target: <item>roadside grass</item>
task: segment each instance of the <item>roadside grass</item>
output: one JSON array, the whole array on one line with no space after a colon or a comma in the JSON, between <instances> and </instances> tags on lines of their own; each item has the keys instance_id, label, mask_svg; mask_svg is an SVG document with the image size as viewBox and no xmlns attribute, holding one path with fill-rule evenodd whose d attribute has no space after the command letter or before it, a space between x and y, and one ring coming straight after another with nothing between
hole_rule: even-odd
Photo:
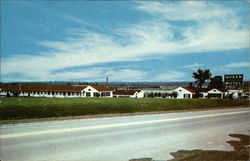
<instances>
[{"instance_id":1,"label":"roadside grass","mask_svg":"<svg viewBox=\"0 0 250 161\"><path fill-rule=\"evenodd\" d=\"M43 118L57 117L74 116L94 115L101 114L133 113L136 112L155 112L159 111L182 110L186 110L208 108L222 107L239 106L249 106L249 100L235 100L213 99L168 99L146 98L142 99L124 98L0 98L0 120Z\"/></svg>"}]
</instances>

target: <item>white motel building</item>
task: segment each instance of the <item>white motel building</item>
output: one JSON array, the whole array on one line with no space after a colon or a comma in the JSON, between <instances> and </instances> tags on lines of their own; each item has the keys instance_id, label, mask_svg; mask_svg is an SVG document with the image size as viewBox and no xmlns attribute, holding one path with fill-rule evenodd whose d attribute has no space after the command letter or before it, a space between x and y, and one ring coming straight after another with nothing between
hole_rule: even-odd
<instances>
[{"instance_id":1,"label":"white motel building","mask_svg":"<svg viewBox=\"0 0 250 161\"><path fill-rule=\"evenodd\" d=\"M67 85L0 85L0 95L3 96L17 96L26 97L24 96L31 97L48 97L63 98L68 97L66 98L75 97L113 97L113 92L109 87L100 85L79 85L75 86Z\"/></svg>"}]
</instances>

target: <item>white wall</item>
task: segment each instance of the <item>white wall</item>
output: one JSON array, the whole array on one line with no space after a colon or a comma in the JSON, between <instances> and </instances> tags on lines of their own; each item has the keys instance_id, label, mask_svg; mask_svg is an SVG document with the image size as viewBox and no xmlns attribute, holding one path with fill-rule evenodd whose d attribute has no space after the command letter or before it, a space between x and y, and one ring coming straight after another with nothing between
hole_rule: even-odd
<instances>
[{"instance_id":1,"label":"white wall","mask_svg":"<svg viewBox=\"0 0 250 161\"><path fill-rule=\"evenodd\" d=\"M135 94L130 97L132 98L144 98L144 91L140 90L142 91L138 92L137 91L134 93Z\"/></svg>"},{"instance_id":2,"label":"white wall","mask_svg":"<svg viewBox=\"0 0 250 161\"><path fill-rule=\"evenodd\" d=\"M90 97L94 97L94 93L99 93L99 96L102 97L113 97L113 91L99 91L94 88L91 86L86 86L88 87L84 88L83 92L84 90L84 97L87 97L87 92L90 93ZM108 96L102 96L102 93L107 93L105 92L109 92L110 95Z\"/></svg>"},{"instance_id":3,"label":"white wall","mask_svg":"<svg viewBox=\"0 0 250 161\"><path fill-rule=\"evenodd\" d=\"M69 96L67 91L65 96L63 93L64 92L61 92L55 91L53 96L52 94L52 91L50 91L50 95L49 96L48 91L39 91L39 95L37 92L38 91L32 91L26 92L28 91L24 91L20 93L19 96L23 97L27 96L34 97L47 97L54 98L52 97L61 98L67 98L65 97L70 98L79 97L83 97L83 95L82 90L77 96L77 93L75 92L70 92L70 94ZM8 93L4 91L0 91L0 95L2 96L6 96L7 94ZM13 93L11 92L9 92L11 97L12 95L13 97ZM30 94L30 95L28 94L29 92Z\"/></svg>"},{"instance_id":4,"label":"white wall","mask_svg":"<svg viewBox=\"0 0 250 161\"><path fill-rule=\"evenodd\" d=\"M179 99L183 99L184 98L184 94L190 94L190 98L193 98L193 94L195 94L181 87L176 88L174 91L177 92L177 98Z\"/></svg>"},{"instance_id":5,"label":"white wall","mask_svg":"<svg viewBox=\"0 0 250 161\"><path fill-rule=\"evenodd\" d=\"M52 95L52 91L51 90L49 95L48 92L49 91L39 91L39 95L37 92L38 91L22 91L19 96L24 97L24 96L37 97L47 97L54 98L52 97L61 98L66 98L83 97L87 97L87 92L91 94L90 95L89 97L94 97L94 93L98 93L101 98L101 96L102 93L109 93L109 96L102 96L105 97L113 97L113 92L111 91L99 91L94 88L90 86L88 86L81 91L80 90L80 94L77 95L77 93L71 91L69 96L69 92L67 92L66 91L65 96L63 91L54 91L54 95ZM6 96L7 94L7 92L3 91L2 92L0 88L0 95L2 96ZM12 92L9 92L11 97L12 96L13 96Z\"/></svg>"},{"instance_id":6,"label":"white wall","mask_svg":"<svg viewBox=\"0 0 250 161\"><path fill-rule=\"evenodd\" d=\"M98 93L100 92L98 91L94 88L90 86L87 86L87 87L83 89L84 93L84 97L94 97L94 94L95 92ZM90 93L90 96L87 96L87 93Z\"/></svg>"},{"instance_id":7,"label":"white wall","mask_svg":"<svg viewBox=\"0 0 250 161\"><path fill-rule=\"evenodd\" d=\"M119 95L120 94L114 96L117 97L124 97L137 98L144 98L144 91L140 90L142 91L138 92L137 91L132 95L121 95L123 94Z\"/></svg>"},{"instance_id":8,"label":"white wall","mask_svg":"<svg viewBox=\"0 0 250 161\"><path fill-rule=\"evenodd\" d=\"M210 94L221 94L221 97L222 99L224 94L225 96L225 93L220 91L221 90L219 90L215 88L213 89L212 89L207 92L207 96Z\"/></svg>"},{"instance_id":9,"label":"white wall","mask_svg":"<svg viewBox=\"0 0 250 161\"><path fill-rule=\"evenodd\" d=\"M243 90L228 90L228 93L226 94L233 94L233 98L239 98L239 96L243 94Z\"/></svg>"}]
</instances>

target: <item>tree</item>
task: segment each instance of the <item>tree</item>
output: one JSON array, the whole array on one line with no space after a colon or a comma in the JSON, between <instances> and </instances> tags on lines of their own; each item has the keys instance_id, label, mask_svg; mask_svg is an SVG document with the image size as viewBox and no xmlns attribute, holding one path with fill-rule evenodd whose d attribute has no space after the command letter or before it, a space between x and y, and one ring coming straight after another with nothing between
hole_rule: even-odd
<instances>
[{"instance_id":1,"label":"tree","mask_svg":"<svg viewBox=\"0 0 250 161\"><path fill-rule=\"evenodd\" d=\"M7 93L6 96L8 99L10 97L10 93Z\"/></svg>"},{"instance_id":2,"label":"tree","mask_svg":"<svg viewBox=\"0 0 250 161\"><path fill-rule=\"evenodd\" d=\"M193 98L202 98L203 96L201 92L198 91L197 90L193 96Z\"/></svg>"},{"instance_id":3,"label":"tree","mask_svg":"<svg viewBox=\"0 0 250 161\"><path fill-rule=\"evenodd\" d=\"M224 88L224 85L222 80L222 76L215 76L212 78L211 79L209 86L211 88Z\"/></svg>"},{"instance_id":4,"label":"tree","mask_svg":"<svg viewBox=\"0 0 250 161\"><path fill-rule=\"evenodd\" d=\"M176 98L177 98L177 94L178 96L177 92L172 92L171 95L171 97Z\"/></svg>"},{"instance_id":5,"label":"tree","mask_svg":"<svg viewBox=\"0 0 250 161\"><path fill-rule=\"evenodd\" d=\"M202 86L205 82L205 81L210 79L212 75L210 71L211 70L206 69L206 70L199 69L195 72L193 72L193 78L196 79L195 83L197 83L197 88L202 88Z\"/></svg>"},{"instance_id":6,"label":"tree","mask_svg":"<svg viewBox=\"0 0 250 161\"><path fill-rule=\"evenodd\" d=\"M151 92L150 97L153 98L154 98L154 94L155 93Z\"/></svg>"},{"instance_id":7,"label":"tree","mask_svg":"<svg viewBox=\"0 0 250 161\"><path fill-rule=\"evenodd\" d=\"M20 95L20 91L14 91L13 94L14 97L18 97Z\"/></svg>"}]
</instances>

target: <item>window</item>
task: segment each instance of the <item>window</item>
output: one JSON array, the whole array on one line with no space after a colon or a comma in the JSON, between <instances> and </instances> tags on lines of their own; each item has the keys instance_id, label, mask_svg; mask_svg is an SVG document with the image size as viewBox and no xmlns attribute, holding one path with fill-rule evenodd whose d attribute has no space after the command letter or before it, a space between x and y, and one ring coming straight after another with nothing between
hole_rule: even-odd
<instances>
[{"instance_id":1,"label":"window","mask_svg":"<svg viewBox=\"0 0 250 161\"><path fill-rule=\"evenodd\" d=\"M86 97L90 97L91 95L91 93L90 92L86 92Z\"/></svg>"},{"instance_id":2,"label":"window","mask_svg":"<svg viewBox=\"0 0 250 161\"><path fill-rule=\"evenodd\" d=\"M68 92L68 96L72 95L70 94L72 93Z\"/></svg>"},{"instance_id":3,"label":"window","mask_svg":"<svg viewBox=\"0 0 250 161\"><path fill-rule=\"evenodd\" d=\"M184 98L190 98L190 94L184 94Z\"/></svg>"},{"instance_id":4,"label":"window","mask_svg":"<svg viewBox=\"0 0 250 161\"><path fill-rule=\"evenodd\" d=\"M50 95L50 91L48 91L48 95Z\"/></svg>"},{"instance_id":5,"label":"window","mask_svg":"<svg viewBox=\"0 0 250 161\"><path fill-rule=\"evenodd\" d=\"M221 98L222 96L222 94L216 93L209 93L208 96L208 98Z\"/></svg>"},{"instance_id":6,"label":"window","mask_svg":"<svg viewBox=\"0 0 250 161\"><path fill-rule=\"evenodd\" d=\"M104 96L110 96L110 92L102 92L101 94L102 98Z\"/></svg>"},{"instance_id":7,"label":"window","mask_svg":"<svg viewBox=\"0 0 250 161\"><path fill-rule=\"evenodd\" d=\"M56 92L52 91L52 95L56 94L54 93Z\"/></svg>"},{"instance_id":8,"label":"window","mask_svg":"<svg viewBox=\"0 0 250 161\"><path fill-rule=\"evenodd\" d=\"M88 91L91 91L91 89L88 89Z\"/></svg>"},{"instance_id":9,"label":"window","mask_svg":"<svg viewBox=\"0 0 250 161\"><path fill-rule=\"evenodd\" d=\"M63 92L63 95L66 96L66 92Z\"/></svg>"},{"instance_id":10,"label":"window","mask_svg":"<svg viewBox=\"0 0 250 161\"><path fill-rule=\"evenodd\" d=\"M94 95L94 97L99 97L101 95L97 92L95 92Z\"/></svg>"}]
</instances>

